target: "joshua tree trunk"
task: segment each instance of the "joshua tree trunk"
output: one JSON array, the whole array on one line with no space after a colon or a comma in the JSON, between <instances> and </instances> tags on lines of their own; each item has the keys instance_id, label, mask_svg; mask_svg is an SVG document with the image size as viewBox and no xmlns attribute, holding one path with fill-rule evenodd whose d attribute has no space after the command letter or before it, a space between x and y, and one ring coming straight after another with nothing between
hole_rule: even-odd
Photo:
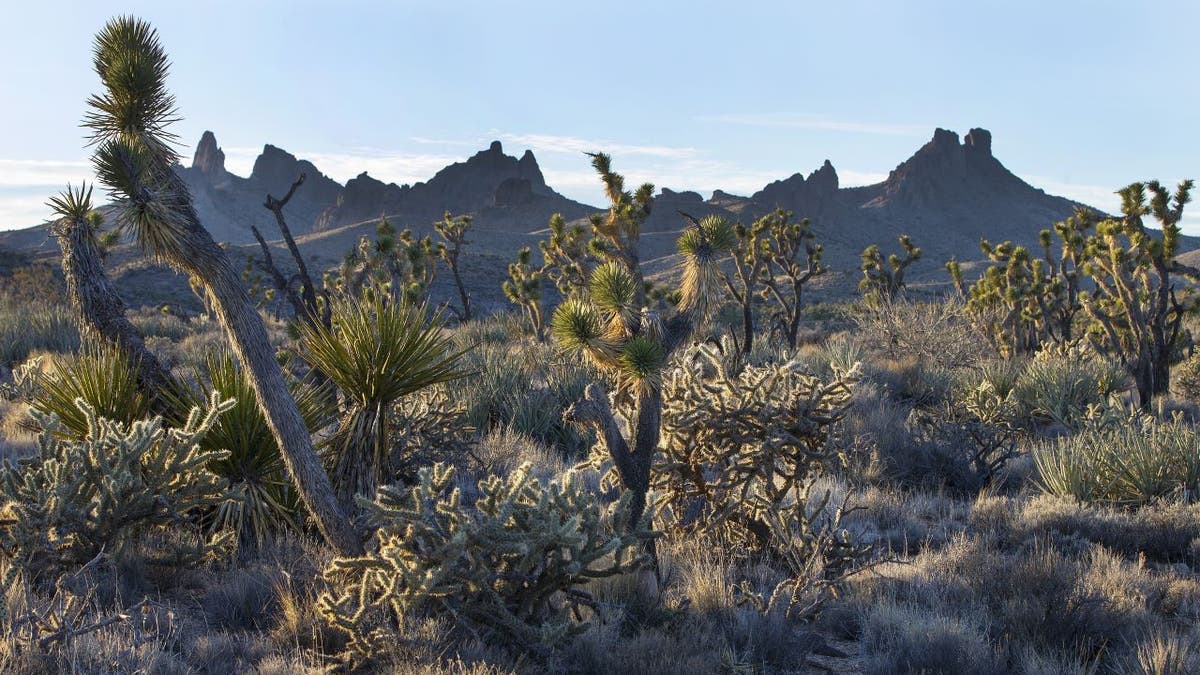
<instances>
[{"instance_id":1,"label":"joshua tree trunk","mask_svg":"<svg viewBox=\"0 0 1200 675\"><path fill-rule=\"evenodd\" d=\"M632 449L621 431L604 387L597 382L586 387L585 395L565 412L564 417L570 421L591 426L599 430L621 480L622 487L631 494L629 522L624 524L630 530L634 529L645 513L653 458L659 443L663 396L659 389L653 388L638 395L633 445ZM653 555L654 549L653 540L647 540L647 550Z\"/></svg>"},{"instance_id":2,"label":"joshua tree trunk","mask_svg":"<svg viewBox=\"0 0 1200 675\"><path fill-rule=\"evenodd\" d=\"M450 265L453 277L460 296L460 300L463 307L460 318L462 322L469 321L472 317L470 298L460 274L457 258L455 258Z\"/></svg>"},{"instance_id":3,"label":"joshua tree trunk","mask_svg":"<svg viewBox=\"0 0 1200 675\"><path fill-rule=\"evenodd\" d=\"M171 377L155 356L146 347L142 336L126 317L126 305L103 269L100 252L89 222L85 219L65 218L51 228L62 249L62 267L71 303L76 313L81 332L86 338L112 344L125 353L131 363L137 364L139 384L154 395L156 402L171 385Z\"/></svg>"},{"instance_id":4,"label":"joshua tree trunk","mask_svg":"<svg viewBox=\"0 0 1200 675\"><path fill-rule=\"evenodd\" d=\"M361 539L336 498L330 480L317 455L309 432L277 362L264 325L229 259L198 222L190 218L180 233L182 241L161 253L171 264L201 280L210 296L218 320L228 334L235 356L250 380L262 410L304 504L313 515L319 530L326 540L344 555L358 555L363 550Z\"/></svg>"}]
</instances>

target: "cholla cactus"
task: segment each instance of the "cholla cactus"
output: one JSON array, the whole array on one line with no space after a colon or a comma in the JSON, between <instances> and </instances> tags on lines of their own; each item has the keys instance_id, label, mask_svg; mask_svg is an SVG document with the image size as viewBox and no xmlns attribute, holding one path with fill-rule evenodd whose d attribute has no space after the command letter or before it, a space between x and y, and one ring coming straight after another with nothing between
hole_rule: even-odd
<instances>
[{"instance_id":1,"label":"cholla cactus","mask_svg":"<svg viewBox=\"0 0 1200 675\"><path fill-rule=\"evenodd\" d=\"M197 513L217 507L227 498L227 483L207 468L209 464L226 458L227 451L202 451L199 441L232 402L221 403L215 395L204 410L195 409L181 428L166 430L160 417L127 425L100 417L80 399L78 404L88 423L86 434L80 440L66 440L55 416L37 414L42 429L38 454L13 465L6 462L0 469L0 554L10 560L10 573L24 572L28 578L35 578L59 568L82 564L104 550L111 553L133 542L148 528L163 526L198 528ZM208 544L225 544L227 538L222 534Z\"/></svg>"},{"instance_id":2,"label":"cholla cactus","mask_svg":"<svg viewBox=\"0 0 1200 675\"><path fill-rule=\"evenodd\" d=\"M985 239L980 247L993 263L968 291L963 287L961 270L955 260L946 264L956 284L968 298L967 310L1003 355L1034 352L1044 344L1072 341L1075 316L1082 307L1079 300L1082 262L1088 231L1094 227L1096 217L1087 209L1078 209L1072 217L1053 226L1059 241L1059 251L1056 256L1052 251L1053 239L1051 230L1043 230L1038 238L1044 255L1036 257L1026 248L1009 242L993 245Z\"/></svg>"},{"instance_id":3,"label":"cholla cactus","mask_svg":"<svg viewBox=\"0 0 1200 675\"><path fill-rule=\"evenodd\" d=\"M849 372L839 372L827 383L804 373L795 362L747 367L731 373L717 347L706 344L697 346L685 365L673 370L664 385L662 460L656 466L654 481L677 527L713 531L736 543L762 549L770 546L772 536L771 513L804 523L811 480L838 461L838 448L833 442L834 424L846 414L852 398L851 386L859 376L857 363Z\"/></svg>"},{"instance_id":4,"label":"cholla cactus","mask_svg":"<svg viewBox=\"0 0 1200 675\"><path fill-rule=\"evenodd\" d=\"M423 613L448 613L459 624L505 642L532 649L551 645L585 627L572 622L567 614L572 603L587 596L574 588L589 580L632 571L642 563L637 542L646 535L644 529L614 535L609 522L625 520L630 500L622 499L610 516L576 472L569 472L561 483L541 484L525 464L506 477L492 476L478 483L479 496L473 505L464 504L452 467L439 463L421 470L418 484L406 492L396 487L382 488L375 503L364 502L378 527L378 549L362 557L335 559L323 573L329 588L316 601L323 619L350 635L350 646L357 661L378 657L386 636L397 629L395 621Z\"/></svg>"},{"instance_id":5,"label":"cholla cactus","mask_svg":"<svg viewBox=\"0 0 1200 675\"><path fill-rule=\"evenodd\" d=\"M904 277L906 268L921 258L922 250L914 245L908 235L901 235L898 240L905 252L904 258L892 253L885 260L877 244L872 244L860 254L863 278L858 285L865 301L868 305L890 302L904 289Z\"/></svg>"}]
</instances>

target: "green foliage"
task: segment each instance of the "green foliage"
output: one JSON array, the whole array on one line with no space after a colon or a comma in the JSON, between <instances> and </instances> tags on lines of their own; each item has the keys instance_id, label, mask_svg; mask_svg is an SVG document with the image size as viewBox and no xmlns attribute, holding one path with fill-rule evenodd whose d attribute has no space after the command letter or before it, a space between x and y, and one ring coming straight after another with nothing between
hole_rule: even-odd
<instances>
[{"instance_id":1,"label":"green foliage","mask_svg":"<svg viewBox=\"0 0 1200 675\"><path fill-rule=\"evenodd\" d=\"M66 286L61 270L56 266L42 262L21 265L5 275L0 275L0 296L19 303L27 303L32 306L44 307L63 306L67 304L68 298Z\"/></svg>"},{"instance_id":2,"label":"green foliage","mask_svg":"<svg viewBox=\"0 0 1200 675\"><path fill-rule=\"evenodd\" d=\"M396 400L431 386L459 378L466 374L457 369L457 362L466 349L451 352L451 337L443 330L440 312L428 320L425 308L376 293L362 299L337 298L333 301L330 326L301 324L300 353L307 362L331 380L343 392L348 406L336 432L328 441L327 448L333 481L342 499L348 502L357 494L372 495L377 485L388 482L389 478L384 475L390 450L386 413Z\"/></svg>"},{"instance_id":3,"label":"green foliage","mask_svg":"<svg viewBox=\"0 0 1200 675\"><path fill-rule=\"evenodd\" d=\"M1178 364L1172 374L1172 390L1177 395L1193 403L1200 403L1200 352L1188 357Z\"/></svg>"},{"instance_id":4,"label":"green foliage","mask_svg":"<svg viewBox=\"0 0 1200 675\"><path fill-rule=\"evenodd\" d=\"M151 410L152 396L139 385L137 366L122 349L106 344L87 345L79 354L70 358L53 360L48 373L32 373L29 385L29 397L31 406L42 413L53 414L61 430L80 438L89 432L89 420L86 412L77 405L77 400L81 400L99 416L128 424L146 417Z\"/></svg>"},{"instance_id":5,"label":"green foliage","mask_svg":"<svg viewBox=\"0 0 1200 675\"><path fill-rule=\"evenodd\" d=\"M590 580L629 572L642 564L637 541L647 535L644 526L626 534L613 534L609 523L620 522L628 500L622 500L609 515L579 475L570 472L562 481L543 486L524 465L506 477L492 476L478 483L479 496L473 504L464 503L453 468L439 464L421 470L418 484L406 492L394 487L381 488L376 502L367 505L378 528L378 548L361 558L336 558L323 573L329 588L318 598L318 609L326 621L350 635L350 647L360 661L379 655L398 628L397 621L423 614L445 614L460 626L501 643L527 649L552 646L587 627L570 619L569 609L587 596L576 588Z\"/></svg>"},{"instance_id":6,"label":"green foliage","mask_svg":"<svg viewBox=\"0 0 1200 675\"><path fill-rule=\"evenodd\" d=\"M1045 492L1085 503L1104 503L1128 505L1143 504L1157 499L1172 498L1193 501L1200 495L1200 437L1194 425L1177 416L1165 421L1141 412L1122 413L1112 409L1094 411L1090 422L1077 434L1056 439L1034 451L1037 474L1036 485Z\"/></svg>"},{"instance_id":7,"label":"green foliage","mask_svg":"<svg viewBox=\"0 0 1200 675\"><path fill-rule=\"evenodd\" d=\"M858 285L864 300L869 305L876 305L892 301L905 288L904 279L906 269L921 258L922 250L914 245L908 235L901 235L898 240L904 252L903 257L897 254L891 254L885 259L878 246L873 244L865 249L860 256L863 278Z\"/></svg>"},{"instance_id":8,"label":"green foliage","mask_svg":"<svg viewBox=\"0 0 1200 675\"><path fill-rule=\"evenodd\" d=\"M793 363L748 366L731 373L717 348L707 344L698 346L688 360L691 365L674 370L664 384L662 460L656 467L654 481L677 526L720 533L725 541L760 549L770 546L769 514L782 514L785 521L803 524L812 480L840 463L838 444L833 442L835 425L848 411L852 396L851 385L858 380L858 369L837 373L826 383L804 373Z\"/></svg>"},{"instance_id":9,"label":"green foliage","mask_svg":"<svg viewBox=\"0 0 1200 675\"><path fill-rule=\"evenodd\" d=\"M542 269L544 276L552 282L563 297L568 297L578 290L585 287L592 265L589 260L587 230L579 225L569 226L561 214L554 214L549 221L550 238L538 244L543 255L544 263Z\"/></svg>"},{"instance_id":10,"label":"green foliage","mask_svg":"<svg viewBox=\"0 0 1200 675\"><path fill-rule=\"evenodd\" d=\"M10 574L21 572L28 578L51 578L56 570L83 564L103 551L112 554L141 541L149 529L159 527L198 529L197 513L219 507L227 497L225 481L208 469L209 464L227 458L228 452L201 449L200 441L230 404L213 397L203 409L194 409L182 427L168 430L160 417L128 424L102 418L81 399L78 404L87 431L80 438L68 438L55 416L36 413L42 429L36 454L14 465L7 462L0 468L0 554L11 562ZM218 535L197 550L200 554L225 541Z\"/></svg>"},{"instance_id":11,"label":"green foliage","mask_svg":"<svg viewBox=\"0 0 1200 675\"><path fill-rule=\"evenodd\" d=\"M597 367L613 376L622 388L642 386L653 374L644 367L665 365L668 347L664 333L664 320L648 306L645 281L640 266L638 247L642 224L649 215L653 186L644 184L634 193L624 190L624 177L612 172L610 158L603 154L594 154L593 165L599 174L611 201L609 213L592 217L592 236L587 251L600 262L591 269L585 285L571 288L567 294L570 299L557 308L551 318L551 331L557 342L566 349L582 353ZM678 246L683 261L678 310L680 318L709 316L721 291L717 261L736 241L732 226L720 218L708 218L696 222L680 236ZM640 337L637 344L629 348L628 342ZM649 342L657 343L658 349L650 347Z\"/></svg>"},{"instance_id":12,"label":"green foliage","mask_svg":"<svg viewBox=\"0 0 1200 675\"><path fill-rule=\"evenodd\" d=\"M994 246L985 239L980 247L992 263L969 289L967 310L996 348L1004 355L1032 353L1045 344L1067 342L1073 338L1073 326L1077 312L1081 309L1080 294L1081 268L1089 232L1095 225L1095 215L1082 207L1070 218L1053 226L1059 246L1057 255L1053 252L1051 231L1043 230L1040 234L1042 257L1035 257L1027 248L1007 242ZM952 260L947 266L961 285L961 273Z\"/></svg>"}]
</instances>

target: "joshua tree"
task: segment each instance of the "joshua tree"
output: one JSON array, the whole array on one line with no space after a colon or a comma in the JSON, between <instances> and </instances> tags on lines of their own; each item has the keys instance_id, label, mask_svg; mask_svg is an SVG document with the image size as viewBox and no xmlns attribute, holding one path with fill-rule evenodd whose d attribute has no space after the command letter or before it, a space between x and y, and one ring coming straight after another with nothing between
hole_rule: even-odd
<instances>
[{"instance_id":1,"label":"joshua tree","mask_svg":"<svg viewBox=\"0 0 1200 675\"><path fill-rule=\"evenodd\" d=\"M588 241L586 229L579 225L568 225L562 214L553 214L549 222L550 238L539 243L544 262L542 269L545 276L552 281L559 292L564 298L568 297L578 289L585 288L594 262L589 259Z\"/></svg>"},{"instance_id":2,"label":"joshua tree","mask_svg":"<svg viewBox=\"0 0 1200 675\"><path fill-rule=\"evenodd\" d=\"M62 267L70 300L83 336L95 342L110 344L123 352L129 363L136 365L138 383L157 400L171 387L172 378L153 353L146 349L142 334L126 319L126 305L104 270L102 263L103 254L97 232L101 222L100 214L91 208L92 187L83 185L77 190L67 189L61 195L51 198L49 204L60 218L50 227L62 249Z\"/></svg>"},{"instance_id":3,"label":"joshua tree","mask_svg":"<svg viewBox=\"0 0 1200 675\"><path fill-rule=\"evenodd\" d=\"M584 397L565 412L566 419L597 427L624 489L632 493L628 527L633 530L644 514L651 466L659 445L663 400L661 375L670 355L692 332L698 319L707 316L722 286L717 260L734 246L735 234L726 220L708 217L691 226L680 238L677 245L682 257L682 277L680 301L674 315L663 318L648 309L638 244L642 226L651 209L653 186L645 183L634 192L626 191L623 176L612 171L610 156L600 153L590 155L611 204L607 214L593 216L589 251L602 262L588 275L586 287L572 289L571 298L558 307L552 316L551 329L556 341L564 348L583 354L609 377L616 390L617 407L628 410L631 434L627 439L618 422L606 386L598 381L588 386Z\"/></svg>"},{"instance_id":4,"label":"joshua tree","mask_svg":"<svg viewBox=\"0 0 1200 675\"><path fill-rule=\"evenodd\" d=\"M1075 317L1081 307L1080 298L1081 267L1089 230L1095 226L1095 216L1087 209L1078 209L1072 217L1054 225L1060 248L1056 256L1053 250L1054 239L1050 230L1044 230L1038 235L1043 255L1039 259L1025 247L1008 242L993 246L988 240L981 241L981 250L993 262L969 289L965 288L957 260L946 263L956 286L967 301L967 309L1002 354L1033 353L1045 344L1071 342Z\"/></svg>"},{"instance_id":5,"label":"joshua tree","mask_svg":"<svg viewBox=\"0 0 1200 675\"><path fill-rule=\"evenodd\" d=\"M755 254L763 261L758 274L762 285L761 295L775 303L777 325L790 349L795 349L802 312L803 288L810 280L827 272L829 268L822 263L823 246L817 244L808 219L793 222L791 212L778 210L757 220L759 250ZM744 351L749 352L749 339Z\"/></svg>"},{"instance_id":6,"label":"joshua tree","mask_svg":"<svg viewBox=\"0 0 1200 675\"><path fill-rule=\"evenodd\" d=\"M118 224L132 232L144 249L197 281L211 300L218 320L227 332L235 356L251 381L257 398L301 496L326 540L345 555L362 552L362 541L339 504L313 446L312 440L278 363L264 325L229 258L200 223L185 184L172 168L178 158L168 126L176 119L175 101L165 84L170 63L156 32L148 23L128 16L111 20L95 39L94 66L106 90L89 98L85 126L91 130L97 176L110 188Z\"/></svg>"},{"instance_id":7,"label":"joshua tree","mask_svg":"<svg viewBox=\"0 0 1200 675\"><path fill-rule=\"evenodd\" d=\"M451 308L461 321L469 321L472 317L470 297L460 274L460 258L466 244L470 243L466 236L471 227L472 217L468 215L454 217L447 211L444 215L442 220L434 223L434 228L444 241L435 248L438 256L446 262L451 271L459 294L462 307L461 311L451 306Z\"/></svg>"},{"instance_id":8,"label":"joshua tree","mask_svg":"<svg viewBox=\"0 0 1200 675\"><path fill-rule=\"evenodd\" d=\"M436 274L437 247L428 236L417 239L408 228L398 232L387 218L382 218L376 228L376 237L373 242L365 235L361 237L356 248L350 251L343 262L340 276L334 283L335 289L348 296L354 295L368 287L384 290L394 298L419 305L426 297Z\"/></svg>"},{"instance_id":9,"label":"joshua tree","mask_svg":"<svg viewBox=\"0 0 1200 675\"><path fill-rule=\"evenodd\" d=\"M1200 306L1200 297L1190 288L1176 289L1176 276L1200 282L1200 270L1180 263L1176 258L1181 234L1179 224L1185 205L1189 202L1193 181L1187 180L1180 183L1173 195L1157 181L1134 183L1120 191L1123 217L1119 220L1110 219L1097 224L1095 236L1088 240L1083 271L1094 281L1095 289L1082 295L1083 306L1095 323L1092 335L1098 346L1120 360L1135 381L1141 406L1149 408L1153 397L1169 391L1169 365L1181 334L1183 316ZM1142 222L1146 215L1153 216L1161 226L1162 238L1154 238Z\"/></svg>"},{"instance_id":10,"label":"joshua tree","mask_svg":"<svg viewBox=\"0 0 1200 675\"><path fill-rule=\"evenodd\" d=\"M508 266L509 278L502 283L502 290L509 301L523 309L538 342L544 342L545 335L542 282L545 276L543 269L534 268L530 265L531 249L526 246L518 252L516 260Z\"/></svg>"},{"instance_id":11,"label":"joshua tree","mask_svg":"<svg viewBox=\"0 0 1200 675\"><path fill-rule=\"evenodd\" d=\"M921 258L922 250L913 245L908 235L901 235L898 240L905 252L904 258L892 253L885 260L878 246L873 244L864 250L860 256L862 262L860 268L863 272L863 277L858 286L868 304L892 301L904 287L904 277L906 268Z\"/></svg>"}]
</instances>

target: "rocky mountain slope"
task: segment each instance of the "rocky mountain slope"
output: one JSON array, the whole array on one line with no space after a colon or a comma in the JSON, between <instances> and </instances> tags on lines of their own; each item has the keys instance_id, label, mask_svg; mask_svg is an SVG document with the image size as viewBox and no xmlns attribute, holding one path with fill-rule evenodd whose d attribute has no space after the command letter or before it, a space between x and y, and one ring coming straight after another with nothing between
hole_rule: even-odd
<instances>
[{"instance_id":1,"label":"rocky mountain slope","mask_svg":"<svg viewBox=\"0 0 1200 675\"><path fill-rule=\"evenodd\" d=\"M773 182L747 197L716 190L708 199L696 192L660 189L642 239L643 257L652 272L671 269L676 234L687 223L680 212L697 217L718 214L746 221L779 207L811 219L826 252L826 261L849 280L857 276L857 253L874 242L891 251L899 234L909 234L925 251L925 262L913 268L914 277L942 275L941 264L952 255L966 261L979 258L980 238L1036 243L1038 231L1070 215L1078 204L1035 188L1008 171L993 154L991 133L973 128L961 139L952 131L937 128L931 140L895 168L883 183L844 188L830 160L807 175L800 173ZM533 244L554 212L576 221L601 209L566 198L549 187L532 152L527 150L519 158L505 154L499 141L461 162L446 167L426 181L410 185L389 184L363 173L342 185L321 173L319 167L270 144L265 146L248 178L229 173L215 136L207 131L201 138L190 166L177 168L191 190L201 219L218 240L242 247L254 242L249 228L256 224L268 239L278 236L271 214L262 206L267 194L282 196L301 172L308 176L285 212L305 254L320 263L334 263L384 215L398 225L426 233L444 211L475 216L469 263L478 265L479 284L495 281L495 295L506 263L520 246ZM0 233L0 248L43 255L56 253L42 226ZM1184 248L1196 248L1196 240L1188 237Z\"/></svg>"}]
</instances>

